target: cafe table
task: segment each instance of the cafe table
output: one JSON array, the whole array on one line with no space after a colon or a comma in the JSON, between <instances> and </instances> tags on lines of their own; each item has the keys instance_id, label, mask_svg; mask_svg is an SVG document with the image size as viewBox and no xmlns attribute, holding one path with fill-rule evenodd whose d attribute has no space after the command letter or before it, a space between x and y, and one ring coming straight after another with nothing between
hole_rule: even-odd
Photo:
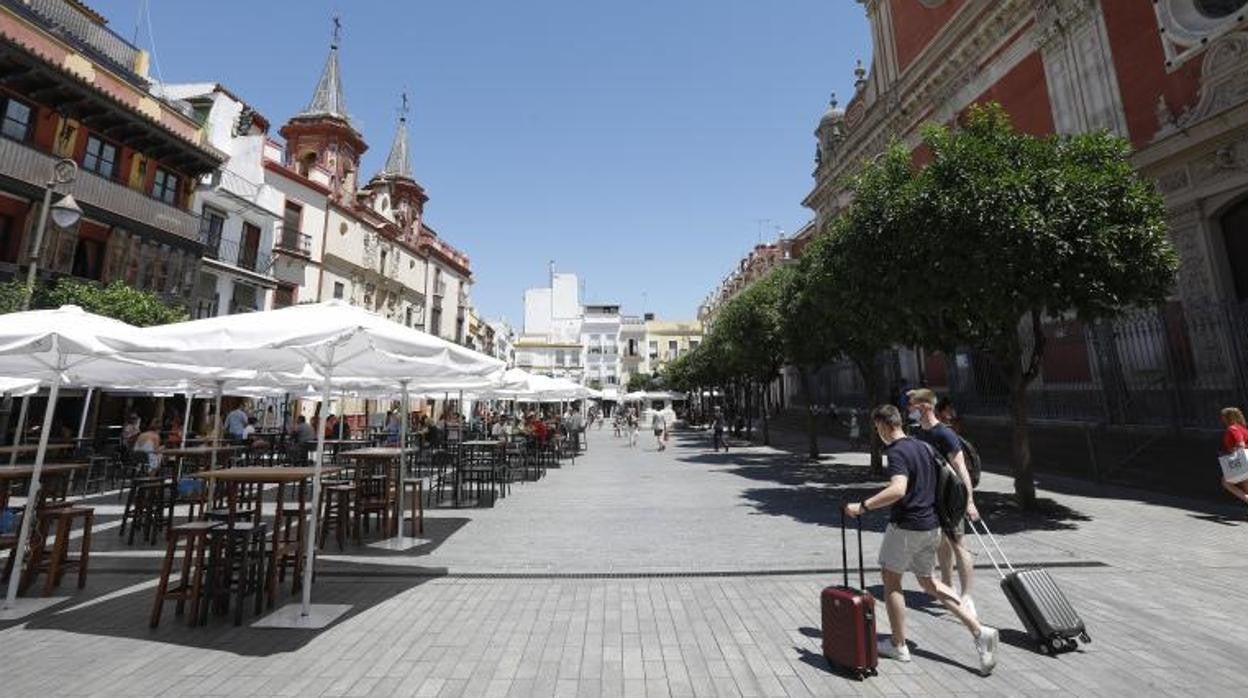
<instances>
[{"instance_id":1,"label":"cafe table","mask_svg":"<svg viewBox=\"0 0 1248 698\"><path fill-rule=\"evenodd\" d=\"M0 513L8 507L12 483L19 482L28 482L34 470L34 465L20 465L16 466L0 466ZM44 464L41 473L41 482L57 479L70 477L77 471L87 467L89 463L81 463L57 464ZM47 487L41 487L41 490L46 491Z\"/></svg>"},{"instance_id":2,"label":"cafe table","mask_svg":"<svg viewBox=\"0 0 1248 698\"><path fill-rule=\"evenodd\" d=\"M0 455L10 456L15 454L21 456L35 454L39 448L38 444L21 444L19 445L0 446ZM48 452L70 450L74 449L74 443L48 443L46 447Z\"/></svg>"},{"instance_id":3,"label":"cafe table","mask_svg":"<svg viewBox=\"0 0 1248 698\"><path fill-rule=\"evenodd\" d=\"M367 447L342 453L344 458L360 461L385 463L386 467L387 491L393 485L396 493L393 529L386 532L391 535L399 535L398 531L403 517L402 499L404 486L414 483L413 506L413 518L419 530L423 532L423 506L421 502L423 494L423 482L418 479L411 480L404 478L404 469L400 461L403 450L398 447Z\"/></svg>"},{"instance_id":4,"label":"cafe table","mask_svg":"<svg viewBox=\"0 0 1248 698\"><path fill-rule=\"evenodd\" d=\"M242 446L233 444L229 445L222 444L218 446L207 445L203 446L192 446L173 448L166 448L159 453L167 458L178 458L177 480L182 477L184 460L199 460L209 458L215 453L228 453L240 450Z\"/></svg>"},{"instance_id":5,"label":"cafe table","mask_svg":"<svg viewBox=\"0 0 1248 698\"><path fill-rule=\"evenodd\" d=\"M243 467L195 473L191 477L208 480L211 493L213 481L226 483L228 495L230 517L238 508L238 485L243 484L255 484L254 523L260 523L263 517L264 485L276 484L275 505L273 524L270 528L272 540L267 576L267 593L269 606L273 607L276 602L278 568L285 555L293 553L295 562L293 579L297 589L302 577L303 555L305 536L316 534L305 530L308 483L316 474L316 467L286 467L260 466L256 467ZM298 483L298 534L295 540L287 540L290 526L294 525L283 512L286 486ZM341 468L334 466L323 466L321 470L322 476L337 473Z\"/></svg>"}]
</instances>

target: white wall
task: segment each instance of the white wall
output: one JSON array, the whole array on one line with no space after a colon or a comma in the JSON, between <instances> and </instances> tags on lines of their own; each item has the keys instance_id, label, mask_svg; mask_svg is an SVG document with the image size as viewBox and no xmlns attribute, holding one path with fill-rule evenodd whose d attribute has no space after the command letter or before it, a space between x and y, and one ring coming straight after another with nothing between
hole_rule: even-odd
<instances>
[{"instance_id":1,"label":"white wall","mask_svg":"<svg viewBox=\"0 0 1248 698\"><path fill-rule=\"evenodd\" d=\"M522 332L527 335L549 335L552 328L552 288L534 288L525 291L524 300L524 322Z\"/></svg>"}]
</instances>

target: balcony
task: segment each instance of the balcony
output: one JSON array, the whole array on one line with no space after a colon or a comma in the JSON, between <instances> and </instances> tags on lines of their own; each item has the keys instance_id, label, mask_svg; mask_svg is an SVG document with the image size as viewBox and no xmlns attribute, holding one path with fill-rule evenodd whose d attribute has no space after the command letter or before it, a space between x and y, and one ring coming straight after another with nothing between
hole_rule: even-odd
<instances>
[{"instance_id":1,"label":"balcony","mask_svg":"<svg viewBox=\"0 0 1248 698\"><path fill-rule=\"evenodd\" d=\"M79 203L161 231L165 231L191 242L197 242L199 238L199 221L198 217L111 180L81 169L72 184L61 189L72 194ZM45 185L52 173L56 158L12 140L0 137L0 174L41 188Z\"/></svg>"},{"instance_id":2,"label":"balcony","mask_svg":"<svg viewBox=\"0 0 1248 698\"><path fill-rule=\"evenodd\" d=\"M215 239L201 232L200 241L205 245L204 254L205 259L216 260L249 271L262 274L267 274L272 265L270 254L261 250L249 250L241 247L237 241Z\"/></svg>"},{"instance_id":3,"label":"balcony","mask_svg":"<svg viewBox=\"0 0 1248 698\"><path fill-rule=\"evenodd\" d=\"M142 51L103 25L94 22L80 11L64 0L3 0L3 5L28 16L34 15L41 23L64 36L84 52L116 69L120 69L133 78L146 81L146 77L140 74L146 61Z\"/></svg>"},{"instance_id":4,"label":"balcony","mask_svg":"<svg viewBox=\"0 0 1248 698\"><path fill-rule=\"evenodd\" d=\"M276 251L309 258L312 252L312 241L311 236L292 230L282 229L276 233L274 246Z\"/></svg>"}]
</instances>

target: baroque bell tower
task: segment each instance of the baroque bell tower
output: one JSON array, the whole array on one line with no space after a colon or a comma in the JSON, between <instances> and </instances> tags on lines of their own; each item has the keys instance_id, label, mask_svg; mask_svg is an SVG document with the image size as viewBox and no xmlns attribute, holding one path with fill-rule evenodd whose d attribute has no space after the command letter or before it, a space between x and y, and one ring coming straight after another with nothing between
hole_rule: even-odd
<instances>
[{"instance_id":1,"label":"baroque bell tower","mask_svg":"<svg viewBox=\"0 0 1248 698\"><path fill-rule=\"evenodd\" d=\"M305 109L291 118L279 131L286 140L288 166L306 177L311 177L318 168L328 173L332 198L343 204L354 201L358 185L360 158L367 148L362 136L351 122L347 113L339 66L338 53L341 35L341 23L339 17L334 17L330 52L310 102Z\"/></svg>"}]
</instances>

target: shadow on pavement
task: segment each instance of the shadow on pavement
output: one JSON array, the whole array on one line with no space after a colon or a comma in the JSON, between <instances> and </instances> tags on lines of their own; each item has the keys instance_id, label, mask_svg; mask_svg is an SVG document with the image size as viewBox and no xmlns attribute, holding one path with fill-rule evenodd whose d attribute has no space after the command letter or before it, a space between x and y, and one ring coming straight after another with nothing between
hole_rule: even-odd
<instances>
[{"instance_id":1,"label":"shadow on pavement","mask_svg":"<svg viewBox=\"0 0 1248 698\"><path fill-rule=\"evenodd\" d=\"M358 615L429 581L445 571L430 568L425 577L386 578L354 577L347 579L334 579L326 576L317 580L313 593L313 604L349 604L351 609L327 628L316 630L249 628L260 617L251 615L251 605L246 606L242 625L234 627L232 613L222 617L209 613L206 626L188 627L189 605L184 616L175 616L176 602L166 602L159 627L149 629L149 619L156 591L147 576L115 576L106 585L95 585L94 603L81 608L75 606L91 601L90 597L76 596L69 602L25 620L27 629L48 630L107 638L123 638L229 652L242 656L262 657L299 650L330 630ZM299 596L282 591L279 595L276 608L299 601Z\"/></svg>"}]
</instances>

